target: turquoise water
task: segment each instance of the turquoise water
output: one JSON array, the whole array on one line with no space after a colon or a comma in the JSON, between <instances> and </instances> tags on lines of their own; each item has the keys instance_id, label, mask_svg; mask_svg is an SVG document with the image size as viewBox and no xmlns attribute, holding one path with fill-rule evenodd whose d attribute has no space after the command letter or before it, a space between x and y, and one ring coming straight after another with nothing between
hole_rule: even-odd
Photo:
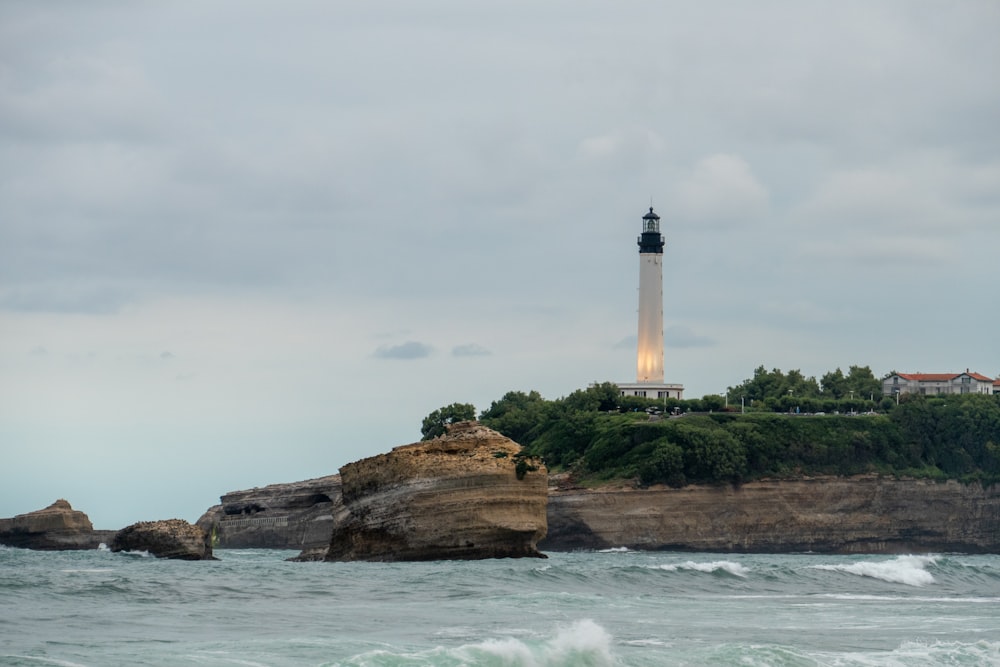
<instances>
[{"instance_id":1,"label":"turquoise water","mask_svg":"<svg viewBox=\"0 0 1000 667\"><path fill-rule=\"evenodd\" d=\"M492 667L698 665L1000 665L1000 556L868 556L684 554L618 551L551 554L549 559L379 564L284 562L293 552L221 549L218 562L165 561L138 554L115 554L105 551L47 553L0 547L0 665L329 665L385 667L403 665L488 666Z\"/></svg>"}]
</instances>

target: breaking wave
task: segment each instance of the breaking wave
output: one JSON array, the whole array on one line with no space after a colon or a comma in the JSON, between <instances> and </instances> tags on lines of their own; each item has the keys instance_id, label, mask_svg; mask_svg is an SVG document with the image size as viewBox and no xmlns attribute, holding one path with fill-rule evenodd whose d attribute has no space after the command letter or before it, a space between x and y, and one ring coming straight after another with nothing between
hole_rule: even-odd
<instances>
[{"instance_id":1,"label":"breaking wave","mask_svg":"<svg viewBox=\"0 0 1000 667\"><path fill-rule=\"evenodd\" d=\"M346 667L442 666L495 667L611 667L617 664L612 648L613 638L598 624L590 620L580 620L566 627L561 628L550 638L538 640L522 640L513 638L491 639L454 648L439 647L417 652L398 652L382 649L361 654L336 664Z\"/></svg>"},{"instance_id":2,"label":"breaking wave","mask_svg":"<svg viewBox=\"0 0 1000 667\"><path fill-rule=\"evenodd\" d=\"M901 556L889 561L865 561L843 564L825 564L808 566L812 569L832 571L872 578L891 583L899 583L917 587L927 586L934 583L934 578L927 568L935 564L938 559L934 556L911 556Z\"/></svg>"},{"instance_id":3,"label":"breaking wave","mask_svg":"<svg viewBox=\"0 0 1000 667\"><path fill-rule=\"evenodd\" d=\"M707 573L723 572L735 576L742 577L746 577L751 570L743 565L735 562L729 561L696 562L690 560L683 563L671 564L662 564L654 566L650 566L651 569L657 569L671 572L682 571L691 571Z\"/></svg>"}]
</instances>

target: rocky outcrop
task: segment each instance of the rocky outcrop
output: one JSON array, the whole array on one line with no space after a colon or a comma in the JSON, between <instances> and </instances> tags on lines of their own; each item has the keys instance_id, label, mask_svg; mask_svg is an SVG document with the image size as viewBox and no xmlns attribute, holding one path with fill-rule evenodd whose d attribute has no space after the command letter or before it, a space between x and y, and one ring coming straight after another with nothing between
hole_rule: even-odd
<instances>
[{"instance_id":1,"label":"rocky outcrop","mask_svg":"<svg viewBox=\"0 0 1000 667\"><path fill-rule=\"evenodd\" d=\"M107 542L114 536L114 531L95 531L86 514L71 507L70 503L63 499L59 499L46 508L10 518L0 519L0 544L16 547L43 550L95 549L103 542Z\"/></svg>"},{"instance_id":2,"label":"rocky outcrop","mask_svg":"<svg viewBox=\"0 0 1000 667\"><path fill-rule=\"evenodd\" d=\"M143 551L160 558L187 560L215 560L208 535L199 527L179 519L172 519L159 521L140 522L124 528L115 535L109 547L113 552L128 551Z\"/></svg>"},{"instance_id":3,"label":"rocky outcrop","mask_svg":"<svg viewBox=\"0 0 1000 667\"><path fill-rule=\"evenodd\" d=\"M535 545L546 533L547 472L539 460L521 456L521 446L500 434L472 421L452 425L446 434L432 440L394 448L391 452L351 463L341 468L342 505L335 508L333 534L324 559L337 561L350 560L390 561L542 556Z\"/></svg>"},{"instance_id":4,"label":"rocky outcrop","mask_svg":"<svg viewBox=\"0 0 1000 667\"><path fill-rule=\"evenodd\" d=\"M196 523L212 537L214 548L231 548L325 549L329 544L332 531L334 501L340 499L340 475L333 475L299 482L269 485L265 487L227 493L221 497L221 504L211 507Z\"/></svg>"},{"instance_id":5,"label":"rocky outcrop","mask_svg":"<svg viewBox=\"0 0 1000 667\"><path fill-rule=\"evenodd\" d=\"M1000 488L927 481L864 477L758 481L736 486L690 486L678 489L664 487L645 489L550 489L548 518L549 532L539 548L550 550L592 549L623 546L635 549L752 552L892 553L933 552L1000 553Z\"/></svg>"}]
</instances>

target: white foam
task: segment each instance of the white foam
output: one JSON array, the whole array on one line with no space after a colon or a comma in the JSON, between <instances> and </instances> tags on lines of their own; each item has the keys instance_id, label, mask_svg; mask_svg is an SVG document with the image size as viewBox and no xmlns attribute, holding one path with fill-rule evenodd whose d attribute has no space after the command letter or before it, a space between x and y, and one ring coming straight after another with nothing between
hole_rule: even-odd
<instances>
[{"instance_id":1,"label":"white foam","mask_svg":"<svg viewBox=\"0 0 1000 667\"><path fill-rule=\"evenodd\" d=\"M631 550L627 547L621 546L623 547L615 547L599 550L598 553L621 553L628 552Z\"/></svg>"},{"instance_id":2,"label":"white foam","mask_svg":"<svg viewBox=\"0 0 1000 667\"><path fill-rule=\"evenodd\" d=\"M615 663L611 650L612 638L601 626L590 620L580 620L569 626L559 629L553 638L544 642L538 647L513 638L486 641L478 644L462 647L459 651L465 659L471 659L475 655L484 653L499 660L505 665L516 665L520 667L610 667Z\"/></svg>"},{"instance_id":3,"label":"white foam","mask_svg":"<svg viewBox=\"0 0 1000 667\"><path fill-rule=\"evenodd\" d=\"M808 566L813 569L842 572L860 576L873 578L892 583L900 583L916 587L920 587L934 583L934 577L925 568L935 563L937 559L931 556L901 556L889 561L865 561L847 564L829 564Z\"/></svg>"},{"instance_id":4,"label":"white foam","mask_svg":"<svg viewBox=\"0 0 1000 667\"><path fill-rule=\"evenodd\" d=\"M118 553L133 557L149 558L153 557L151 553L147 551L143 550L125 550Z\"/></svg>"},{"instance_id":5,"label":"white foam","mask_svg":"<svg viewBox=\"0 0 1000 667\"><path fill-rule=\"evenodd\" d=\"M37 656L17 655L5 656L19 659L35 661L46 664L59 666L60 667L87 667L84 665L68 661L51 658Z\"/></svg>"},{"instance_id":6,"label":"white foam","mask_svg":"<svg viewBox=\"0 0 1000 667\"><path fill-rule=\"evenodd\" d=\"M612 638L600 625L590 620L580 620L568 626L558 629L553 637L545 640L522 640L511 637L487 640L454 648L437 647L433 649L411 653L394 653L385 649L379 649L355 656L345 664L354 665L388 664L390 658L405 658L406 664L419 665L460 664L464 665L483 664L484 658L488 658L488 664L497 664L512 667L613 667L616 663L612 650Z\"/></svg>"},{"instance_id":7,"label":"white foam","mask_svg":"<svg viewBox=\"0 0 1000 667\"><path fill-rule=\"evenodd\" d=\"M115 571L111 568L79 568L75 569L63 569L59 572L66 573L105 573Z\"/></svg>"},{"instance_id":8,"label":"white foam","mask_svg":"<svg viewBox=\"0 0 1000 667\"><path fill-rule=\"evenodd\" d=\"M992 665L1000 665L1000 642L984 641L972 643L950 642L925 642L911 641L905 642L888 654L852 653L840 655L836 664L844 665L875 666L889 665L893 667L928 667L947 664Z\"/></svg>"},{"instance_id":9,"label":"white foam","mask_svg":"<svg viewBox=\"0 0 1000 667\"><path fill-rule=\"evenodd\" d=\"M546 657L545 665L590 665L595 666L612 665L614 660L611 650L612 638L601 626L590 619L578 621L571 626L560 630L554 639L547 643L544 653Z\"/></svg>"},{"instance_id":10,"label":"white foam","mask_svg":"<svg viewBox=\"0 0 1000 667\"><path fill-rule=\"evenodd\" d=\"M748 575L749 569L741 564L730 561L721 561L701 562L687 561L683 563L673 564L662 564L658 566L653 566L653 569L661 569L667 571L671 571L688 570L707 573L712 573L721 570L726 572L735 576L744 577Z\"/></svg>"},{"instance_id":11,"label":"white foam","mask_svg":"<svg viewBox=\"0 0 1000 667\"><path fill-rule=\"evenodd\" d=\"M654 647L665 648L672 647L673 643L664 641L659 639L648 638L646 639L627 640L622 643L626 645L641 647Z\"/></svg>"},{"instance_id":12,"label":"white foam","mask_svg":"<svg viewBox=\"0 0 1000 667\"><path fill-rule=\"evenodd\" d=\"M195 654L189 655L185 657L196 662L200 662L211 661L210 664L230 663L247 667L269 667L268 663L262 663L241 658L230 655L228 651L222 650L205 651L203 655Z\"/></svg>"}]
</instances>

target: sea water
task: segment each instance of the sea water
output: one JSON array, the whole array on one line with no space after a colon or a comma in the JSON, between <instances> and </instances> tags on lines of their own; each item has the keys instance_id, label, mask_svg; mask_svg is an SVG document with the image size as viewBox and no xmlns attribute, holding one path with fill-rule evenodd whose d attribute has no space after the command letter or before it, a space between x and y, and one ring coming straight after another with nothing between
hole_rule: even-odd
<instances>
[{"instance_id":1,"label":"sea water","mask_svg":"<svg viewBox=\"0 0 1000 667\"><path fill-rule=\"evenodd\" d=\"M1000 665L1000 556L936 555L882 556L688 554L619 550L550 554L548 559L402 563L286 563L293 552L262 550L218 550L216 562L163 561L144 554L117 554L106 551L38 552L0 547L0 665L295 665L379 667L406 665L521 667L566 666L735 665L843 666Z\"/></svg>"}]
</instances>

